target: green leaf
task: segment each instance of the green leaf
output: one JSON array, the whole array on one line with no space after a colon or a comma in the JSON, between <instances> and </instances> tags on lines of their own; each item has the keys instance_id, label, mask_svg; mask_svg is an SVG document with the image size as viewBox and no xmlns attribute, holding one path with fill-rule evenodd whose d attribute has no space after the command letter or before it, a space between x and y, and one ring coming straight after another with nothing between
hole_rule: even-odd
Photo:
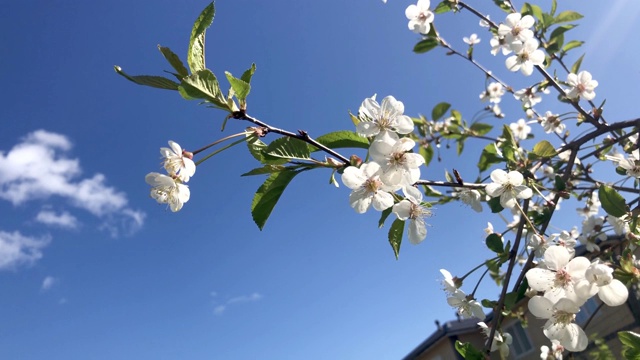
<instances>
[{"instance_id":1,"label":"green leaf","mask_svg":"<svg viewBox=\"0 0 640 360\"><path fill-rule=\"evenodd\" d=\"M560 26L555 29L554 29L549 38L551 40L549 41L554 41L554 38L562 34L571 29L576 27L578 25L572 24L568 24L566 25Z\"/></svg>"},{"instance_id":2,"label":"green leaf","mask_svg":"<svg viewBox=\"0 0 640 360\"><path fill-rule=\"evenodd\" d=\"M553 157L557 155L557 153L555 149L550 142L546 140L541 141L535 145L532 152L539 157L544 158L549 158Z\"/></svg>"},{"instance_id":3,"label":"green leaf","mask_svg":"<svg viewBox=\"0 0 640 360\"><path fill-rule=\"evenodd\" d=\"M447 0L443 0L443 1L439 3L436 7L433 12L436 14L440 14L445 13L452 10L451 4L453 4L451 2Z\"/></svg>"},{"instance_id":4,"label":"green leaf","mask_svg":"<svg viewBox=\"0 0 640 360\"><path fill-rule=\"evenodd\" d=\"M587 54L585 53L572 65L571 69L571 73L577 74L579 70L584 57Z\"/></svg>"},{"instance_id":5,"label":"green leaf","mask_svg":"<svg viewBox=\"0 0 640 360\"><path fill-rule=\"evenodd\" d=\"M356 132L345 130L333 132L321 136L315 139L319 143L332 149L343 148L357 148L368 149L370 145L368 139L365 137L359 136ZM319 151L319 149L312 145L308 145L311 152Z\"/></svg>"},{"instance_id":6,"label":"green leaf","mask_svg":"<svg viewBox=\"0 0 640 360\"><path fill-rule=\"evenodd\" d=\"M269 144L265 150L265 153L271 156L275 157L288 159L309 160L310 158L310 152L306 142L290 137L286 136L275 140Z\"/></svg>"},{"instance_id":7,"label":"green leaf","mask_svg":"<svg viewBox=\"0 0 640 360\"><path fill-rule=\"evenodd\" d=\"M262 230L272 211L289 182L300 172L291 170L283 171L271 174L259 188L255 194L252 202L251 211L253 219L257 226Z\"/></svg>"},{"instance_id":8,"label":"green leaf","mask_svg":"<svg viewBox=\"0 0 640 360\"><path fill-rule=\"evenodd\" d=\"M574 40L570 41L563 46L562 51L566 53L567 52L575 48L582 46L585 43L582 41L581 41Z\"/></svg>"},{"instance_id":9,"label":"green leaf","mask_svg":"<svg viewBox=\"0 0 640 360\"><path fill-rule=\"evenodd\" d=\"M191 33L187 57L187 61L192 73L195 73L206 68L205 63L205 34L206 30L212 23L214 17L215 11L214 3L212 1L201 13L195 22Z\"/></svg>"},{"instance_id":10,"label":"green leaf","mask_svg":"<svg viewBox=\"0 0 640 360\"><path fill-rule=\"evenodd\" d=\"M511 13L511 7L504 2L504 0L493 0L493 1L499 8L507 13Z\"/></svg>"},{"instance_id":11,"label":"green leaf","mask_svg":"<svg viewBox=\"0 0 640 360\"><path fill-rule=\"evenodd\" d=\"M536 5L533 5L528 3L524 3L522 8L520 12L523 16L526 15L531 15L538 20L541 21L543 16L543 13L540 7Z\"/></svg>"},{"instance_id":12,"label":"green leaf","mask_svg":"<svg viewBox=\"0 0 640 360\"><path fill-rule=\"evenodd\" d=\"M186 93L190 98L197 99L202 99L210 102L224 109L229 109L228 104L219 97L221 95L218 81L214 74L209 69L205 69L196 72L189 76L184 78L179 88Z\"/></svg>"},{"instance_id":13,"label":"green leaf","mask_svg":"<svg viewBox=\"0 0 640 360\"><path fill-rule=\"evenodd\" d=\"M256 70L256 66L255 63L252 63L251 67L245 71L241 77L241 80L249 84L250 84L252 77Z\"/></svg>"},{"instance_id":14,"label":"green leaf","mask_svg":"<svg viewBox=\"0 0 640 360\"><path fill-rule=\"evenodd\" d=\"M432 160L434 155L434 152L433 147L428 144L425 146L420 146L419 149L419 154L424 158L425 162L425 166L428 166Z\"/></svg>"},{"instance_id":15,"label":"green leaf","mask_svg":"<svg viewBox=\"0 0 640 360\"><path fill-rule=\"evenodd\" d=\"M455 347L459 354L466 360L484 360L485 358L484 354L473 346L471 343L463 343L456 339ZM499 2L502 3L502 1Z\"/></svg>"},{"instance_id":16,"label":"green leaf","mask_svg":"<svg viewBox=\"0 0 640 360\"><path fill-rule=\"evenodd\" d=\"M379 228L382 228L388 217L392 212L392 207L389 207L381 212L381 216L378 223Z\"/></svg>"},{"instance_id":17,"label":"green leaf","mask_svg":"<svg viewBox=\"0 0 640 360\"><path fill-rule=\"evenodd\" d=\"M554 19L554 23L570 22L571 21L578 20L584 17L580 14L574 11L564 11L560 13L559 13L557 17Z\"/></svg>"},{"instance_id":18,"label":"green leaf","mask_svg":"<svg viewBox=\"0 0 640 360\"><path fill-rule=\"evenodd\" d=\"M433 121L439 120L449 109L452 106L448 103L446 102L442 102L438 104L432 109L432 113L431 116Z\"/></svg>"},{"instance_id":19,"label":"green leaf","mask_svg":"<svg viewBox=\"0 0 640 360\"><path fill-rule=\"evenodd\" d=\"M428 38L419 42L415 45L413 50L414 52L419 54L421 53L425 53L433 49L438 46L439 42L436 38Z\"/></svg>"},{"instance_id":20,"label":"green leaf","mask_svg":"<svg viewBox=\"0 0 640 360\"><path fill-rule=\"evenodd\" d=\"M187 70L182 62L178 56L174 53L167 47L163 47L158 44L158 48L165 58L178 74L181 79L189 75Z\"/></svg>"},{"instance_id":21,"label":"green leaf","mask_svg":"<svg viewBox=\"0 0 640 360\"><path fill-rule=\"evenodd\" d=\"M487 170L491 165L503 162L505 160L499 156L495 144L491 143L486 146L485 147L482 152L477 166L481 172Z\"/></svg>"},{"instance_id":22,"label":"green leaf","mask_svg":"<svg viewBox=\"0 0 640 360\"><path fill-rule=\"evenodd\" d=\"M131 76L127 74L122 70L120 66L114 66L115 71L120 75L133 82L140 85L148 86L156 88L172 90L178 90L179 84L171 80L164 77L158 76L139 75L135 76Z\"/></svg>"},{"instance_id":23,"label":"green leaf","mask_svg":"<svg viewBox=\"0 0 640 360\"><path fill-rule=\"evenodd\" d=\"M281 165L265 165L265 166L253 169L250 171L241 175L242 176L247 176L260 175L269 174L282 171L286 168L285 167Z\"/></svg>"},{"instance_id":24,"label":"green leaf","mask_svg":"<svg viewBox=\"0 0 640 360\"><path fill-rule=\"evenodd\" d=\"M627 213L627 207L625 199L614 189L606 185L600 185L598 192L598 196L601 203L602 208L610 215L616 217L621 217Z\"/></svg>"},{"instance_id":25,"label":"green leaf","mask_svg":"<svg viewBox=\"0 0 640 360\"><path fill-rule=\"evenodd\" d=\"M557 8L557 0L552 0L551 10L550 13L552 16L556 14L555 13Z\"/></svg>"},{"instance_id":26,"label":"green leaf","mask_svg":"<svg viewBox=\"0 0 640 360\"><path fill-rule=\"evenodd\" d=\"M547 42L546 50L549 54L553 54L560 51L560 49L564 43L564 35L562 34L558 34L553 40L548 43Z\"/></svg>"},{"instance_id":27,"label":"green leaf","mask_svg":"<svg viewBox=\"0 0 640 360\"><path fill-rule=\"evenodd\" d=\"M492 125L481 123L475 123L470 126L470 130L472 130L474 135L479 136L484 135L491 131L493 127Z\"/></svg>"},{"instance_id":28,"label":"green leaf","mask_svg":"<svg viewBox=\"0 0 640 360\"><path fill-rule=\"evenodd\" d=\"M640 334L630 331L618 331L618 337L622 344L624 344L622 354L625 359L629 360L631 359L636 360L640 359Z\"/></svg>"},{"instance_id":29,"label":"green leaf","mask_svg":"<svg viewBox=\"0 0 640 360\"><path fill-rule=\"evenodd\" d=\"M485 241L486 244L489 249L497 254L500 254L504 252L504 245L502 239L500 235L496 233L491 233L493 234L489 234Z\"/></svg>"},{"instance_id":30,"label":"green leaf","mask_svg":"<svg viewBox=\"0 0 640 360\"><path fill-rule=\"evenodd\" d=\"M398 259L399 255L400 246L401 246L404 229L405 222L397 218L392 224L389 230L388 237L389 242L393 249L396 259Z\"/></svg>"},{"instance_id":31,"label":"green leaf","mask_svg":"<svg viewBox=\"0 0 640 360\"><path fill-rule=\"evenodd\" d=\"M286 159L272 157L268 155L266 155L265 151L268 145L263 142L254 134L248 134L246 140L249 151L254 158L263 164L275 165L279 165L288 162Z\"/></svg>"},{"instance_id":32,"label":"green leaf","mask_svg":"<svg viewBox=\"0 0 640 360\"><path fill-rule=\"evenodd\" d=\"M494 197L487 201L492 213L498 213L502 211L504 209L500 203L500 197Z\"/></svg>"},{"instance_id":33,"label":"green leaf","mask_svg":"<svg viewBox=\"0 0 640 360\"><path fill-rule=\"evenodd\" d=\"M237 99L240 101L244 101L249 93L251 88L250 84L243 80L236 78L229 72L225 70L225 74Z\"/></svg>"}]
</instances>

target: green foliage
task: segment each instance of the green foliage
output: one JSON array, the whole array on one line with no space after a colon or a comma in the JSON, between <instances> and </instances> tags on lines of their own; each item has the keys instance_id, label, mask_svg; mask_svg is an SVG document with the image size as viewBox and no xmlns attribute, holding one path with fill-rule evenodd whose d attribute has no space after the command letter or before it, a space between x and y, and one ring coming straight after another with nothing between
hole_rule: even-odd
<instances>
[{"instance_id":1,"label":"green foliage","mask_svg":"<svg viewBox=\"0 0 640 360\"><path fill-rule=\"evenodd\" d=\"M220 91L219 83L215 75L209 69L204 69L196 72L189 76L184 78L179 88L180 93L184 98L189 100L194 99L201 99L211 103L220 108L229 111L230 107L226 102Z\"/></svg>"},{"instance_id":2,"label":"green foliage","mask_svg":"<svg viewBox=\"0 0 640 360\"><path fill-rule=\"evenodd\" d=\"M489 206L492 213L498 213L502 211L504 209L500 203L500 197L494 197L487 201L487 203Z\"/></svg>"},{"instance_id":3,"label":"green foliage","mask_svg":"<svg viewBox=\"0 0 640 360\"><path fill-rule=\"evenodd\" d=\"M164 77L159 76L139 75L135 76L131 76L127 74L122 70L120 66L114 66L114 70L120 75L133 82L137 84L157 88L171 90L178 90L179 84L171 80Z\"/></svg>"},{"instance_id":4,"label":"green foliage","mask_svg":"<svg viewBox=\"0 0 640 360\"><path fill-rule=\"evenodd\" d=\"M273 209L287 186L290 182L300 171L298 171L287 169L270 175L266 180L259 188L255 194L252 202L251 211L253 219L257 226L262 230Z\"/></svg>"},{"instance_id":5,"label":"green foliage","mask_svg":"<svg viewBox=\"0 0 640 360\"><path fill-rule=\"evenodd\" d=\"M550 158L556 156L557 154L556 150L550 142L546 140L543 140L534 145L534 147L532 153L541 158Z\"/></svg>"},{"instance_id":6,"label":"green foliage","mask_svg":"<svg viewBox=\"0 0 640 360\"><path fill-rule=\"evenodd\" d=\"M428 166L432 160L434 155L434 151L433 147L429 144L428 144L424 146L421 145L418 150L420 155L424 158L425 162L425 166Z\"/></svg>"},{"instance_id":7,"label":"green foliage","mask_svg":"<svg viewBox=\"0 0 640 360\"><path fill-rule=\"evenodd\" d=\"M484 360L485 358L484 354L479 350L474 347L471 343L463 343L456 339L455 347L459 354L466 360Z\"/></svg>"},{"instance_id":8,"label":"green foliage","mask_svg":"<svg viewBox=\"0 0 640 360\"><path fill-rule=\"evenodd\" d=\"M246 141L249 151L252 156L261 163L264 164L277 165L285 163L289 161L286 159L273 157L266 154L266 150L268 146L263 142L254 134L247 135Z\"/></svg>"},{"instance_id":9,"label":"green foliage","mask_svg":"<svg viewBox=\"0 0 640 360\"><path fill-rule=\"evenodd\" d=\"M435 15L436 14L440 14L448 12L454 9L455 5L451 2L447 0L444 0L438 4L434 10Z\"/></svg>"},{"instance_id":10,"label":"green foliage","mask_svg":"<svg viewBox=\"0 0 640 360\"><path fill-rule=\"evenodd\" d=\"M178 56L167 47L163 47L158 44L158 48L162 54L169 63L174 69L178 73L173 75L180 81L185 77L189 75L188 71L185 67L183 63Z\"/></svg>"},{"instance_id":11,"label":"green foliage","mask_svg":"<svg viewBox=\"0 0 640 360\"><path fill-rule=\"evenodd\" d=\"M290 137L281 137L270 143L264 151L267 154L274 157L283 158L290 160L294 159L297 160L311 160L309 148L306 143L298 139Z\"/></svg>"},{"instance_id":12,"label":"green foliage","mask_svg":"<svg viewBox=\"0 0 640 360\"><path fill-rule=\"evenodd\" d=\"M617 359L612 352L606 342L603 338L599 337L597 333L594 333L589 336L590 341L595 345L595 349L589 352L590 358L592 360L615 360Z\"/></svg>"},{"instance_id":13,"label":"green foliage","mask_svg":"<svg viewBox=\"0 0 640 360\"><path fill-rule=\"evenodd\" d=\"M433 121L439 120L450 108L451 106L449 103L445 102L439 102L432 110L431 116Z\"/></svg>"},{"instance_id":14,"label":"green foliage","mask_svg":"<svg viewBox=\"0 0 640 360\"><path fill-rule=\"evenodd\" d=\"M500 235L496 233L493 233L488 235L485 241L486 246L492 251L496 253L496 254L500 254L504 252L504 245L502 239Z\"/></svg>"},{"instance_id":15,"label":"green foliage","mask_svg":"<svg viewBox=\"0 0 640 360\"><path fill-rule=\"evenodd\" d=\"M252 77L254 74L256 70L256 66L255 63L252 63L251 67L245 71L241 77L241 80L249 84L250 84Z\"/></svg>"},{"instance_id":16,"label":"green foliage","mask_svg":"<svg viewBox=\"0 0 640 360\"><path fill-rule=\"evenodd\" d=\"M394 252L396 258L397 260L399 256L400 246L401 246L404 229L405 221L398 219L396 219L392 224L389 230L388 237L389 242Z\"/></svg>"},{"instance_id":17,"label":"green foliage","mask_svg":"<svg viewBox=\"0 0 640 360\"><path fill-rule=\"evenodd\" d=\"M477 166L481 172L486 171L491 165L503 162L505 160L499 155L495 144L491 143L484 147L482 152Z\"/></svg>"},{"instance_id":18,"label":"green foliage","mask_svg":"<svg viewBox=\"0 0 640 360\"><path fill-rule=\"evenodd\" d=\"M571 69L571 73L577 74L579 70L584 57L587 54L582 54L578 59L572 66Z\"/></svg>"},{"instance_id":19,"label":"green foliage","mask_svg":"<svg viewBox=\"0 0 640 360\"><path fill-rule=\"evenodd\" d=\"M392 212L392 207L391 207L382 211L381 214L378 224L379 228L382 228L384 225L388 217Z\"/></svg>"},{"instance_id":20,"label":"green foliage","mask_svg":"<svg viewBox=\"0 0 640 360\"><path fill-rule=\"evenodd\" d=\"M598 192L598 196L601 203L602 208L610 215L616 217L621 217L627 213L628 209L625 199L614 189L606 185L600 185Z\"/></svg>"},{"instance_id":21,"label":"green foliage","mask_svg":"<svg viewBox=\"0 0 640 360\"><path fill-rule=\"evenodd\" d=\"M214 3L212 1L201 13L196 20L193 26L188 49L187 61L192 73L194 73L206 69L205 62L205 36L206 30L212 23L214 17L215 11Z\"/></svg>"},{"instance_id":22,"label":"green foliage","mask_svg":"<svg viewBox=\"0 0 640 360\"><path fill-rule=\"evenodd\" d=\"M574 21L583 18L583 15L580 14L574 11L564 11L560 13L559 13L557 17L555 17L554 22L555 24Z\"/></svg>"},{"instance_id":23,"label":"green foliage","mask_svg":"<svg viewBox=\"0 0 640 360\"><path fill-rule=\"evenodd\" d=\"M419 54L421 53L425 53L433 49L439 45L439 40L436 38L429 37L419 42L415 45L413 50L414 52Z\"/></svg>"},{"instance_id":24,"label":"green foliage","mask_svg":"<svg viewBox=\"0 0 640 360\"><path fill-rule=\"evenodd\" d=\"M225 70L225 74L231 86L232 92L241 103L244 102L249 93L251 88L250 84L245 81L241 79L236 78L229 72Z\"/></svg>"},{"instance_id":25,"label":"green foliage","mask_svg":"<svg viewBox=\"0 0 640 360\"><path fill-rule=\"evenodd\" d=\"M353 131L343 130L325 134L315 139L318 142L323 145L333 149L342 148L355 148L368 149L370 145L366 137L362 137ZM312 145L308 145L311 153L321 150Z\"/></svg>"},{"instance_id":26,"label":"green foliage","mask_svg":"<svg viewBox=\"0 0 640 360\"><path fill-rule=\"evenodd\" d=\"M274 173L282 171L286 168L285 167L281 165L265 165L265 166L253 169L250 171L241 175L242 176L248 176L261 175Z\"/></svg>"}]
</instances>

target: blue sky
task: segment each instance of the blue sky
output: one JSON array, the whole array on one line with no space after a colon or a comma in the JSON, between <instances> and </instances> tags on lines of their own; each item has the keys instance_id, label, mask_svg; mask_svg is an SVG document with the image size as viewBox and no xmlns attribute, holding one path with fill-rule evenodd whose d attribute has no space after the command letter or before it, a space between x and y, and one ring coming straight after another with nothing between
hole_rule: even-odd
<instances>
[{"instance_id":1,"label":"blue sky","mask_svg":"<svg viewBox=\"0 0 640 360\"><path fill-rule=\"evenodd\" d=\"M155 45L168 46L184 59L192 23L207 1L85 1L53 1L7 2L0 23L0 64L4 89L0 117L0 251L0 358L9 359L396 359L404 356L435 330L434 320L446 321L455 317L438 285L440 267L459 275L491 255L482 242L486 222L500 223L499 218L454 203L435 208L427 239L419 246L404 245L397 262L374 214L356 215L347 203L348 190L327 185L330 173L320 171L299 175L286 191L262 233L253 223L250 214L251 197L264 178L238 176L258 165L241 145L206 161L189 183L192 197L180 213L172 213L149 198L144 174L160 170L159 149L171 139L192 150L224 136L219 131L224 114L181 99L177 93L137 86L114 74L113 64L132 74L160 74L169 68ZM320 2L219 0L214 24L207 34L207 65L220 77L225 69L239 75L253 62L258 64L249 101L249 113L277 127L307 130L312 136L353 127L346 111L356 112L364 97L393 95L404 103L407 115L428 114L437 102L450 101L468 119L484 105L477 100L485 78L463 60L446 57L440 49L421 56L411 53L418 37L406 28L405 1ZM597 101L606 98L608 120L634 118L640 80L637 43L639 4L620 2L591 4L574 38L587 41L584 66L599 82ZM464 50L462 38L476 31L482 40L474 52L477 59L492 66L507 82L522 88L530 80L504 70L503 60L488 54L489 36L468 13L436 17L436 27L449 42ZM474 148L472 144L460 160L443 149L441 162L423 170L423 178L443 180L443 170L455 168L472 178L476 177ZM511 122L521 117L517 103L506 98L501 105ZM538 110L568 111L547 96ZM230 122L225 134L242 131L247 124ZM567 224L577 221L571 206L567 205ZM489 285L481 296L492 296L497 290ZM580 2L569 2L560 6L579 6ZM503 16L491 9L493 19Z\"/></svg>"}]
</instances>

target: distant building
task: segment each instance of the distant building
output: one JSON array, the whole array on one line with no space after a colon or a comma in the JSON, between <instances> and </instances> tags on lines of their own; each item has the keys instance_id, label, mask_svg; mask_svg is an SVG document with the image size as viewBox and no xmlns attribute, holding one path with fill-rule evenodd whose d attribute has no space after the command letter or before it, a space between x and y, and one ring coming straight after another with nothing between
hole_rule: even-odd
<instances>
[{"instance_id":1,"label":"distant building","mask_svg":"<svg viewBox=\"0 0 640 360\"><path fill-rule=\"evenodd\" d=\"M597 296L593 297L582 306L581 311L577 314L576 323L582 326L588 337L595 333L600 338L604 340L615 355L620 355L621 344L617 337L617 332L627 330L640 332L640 291L636 288L631 288L629 295L629 299L626 304L614 308L601 303ZM455 340L472 343L477 349L482 349L486 340L477 325L478 318L453 320L442 324L436 321L437 330L406 356L403 360L440 360L463 359L455 349ZM510 354L509 359L520 360L540 360L540 347L544 345L551 346L551 342L543 335L542 328L546 320L536 318L527 311L527 300L519 305L525 310L528 326L524 328L518 319L508 319L503 322L503 331L511 334L513 341L510 347ZM585 352L575 355L575 359L589 359L588 354L595 347L591 341ZM602 306L585 329L585 324L600 305ZM498 351L491 353L491 359L500 359ZM491 315L484 322L490 323Z\"/></svg>"}]
</instances>

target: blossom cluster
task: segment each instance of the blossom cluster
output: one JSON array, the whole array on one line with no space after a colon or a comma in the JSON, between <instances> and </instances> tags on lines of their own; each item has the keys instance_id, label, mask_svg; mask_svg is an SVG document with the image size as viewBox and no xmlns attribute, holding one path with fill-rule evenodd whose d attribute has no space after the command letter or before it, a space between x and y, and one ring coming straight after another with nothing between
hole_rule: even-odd
<instances>
[{"instance_id":1,"label":"blossom cluster","mask_svg":"<svg viewBox=\"0 0 640 360\"><path fill-rule=\"evenodd\" d=\"M168 175L155 172L150 173L146 175L145 179L148 184L152 186L150 196L159 203L169 205L171 211L175 212L179 211L182 207L190 198L190 191L188 187L185 183L195 174L196 166L192 159L193 155L189 152L182 149L179 144L169 140L169 148L164 147L159 149L163 159L163 167L167 171Z\"/></svg>"},{"instance_id":2,"label":"blossom cluster","mask_svg":"<svg viewBox=\"0 0 640 360\"><path fill-rule=\"evenodd\" d=\"M379 212L391 208L397 218L404 221L409 220L408 236L411 243L417 244L425 239L427 232L424 218L430 216L432 212L424 205L422 192L412 186L420 177L420 168L425 162L421 155L411 152L415 146L415 141L408 137L400 137L414 131L414 124L410 117L404 114L404 104L391 96L385 97L379 105L375 96L364 100L359 109L359 120L355 131L360 135L371 139L369 154L372 160L359 166L348 166L342 174L342 182L352 190L348 200L357 213L364 213L372 207ZM398 196L395 192L402 189L405 197L396 203Z\"/></svg>"},{"instance_id":3,"label":"blossom cluster","mask_svg":"<svg viewBox=\"0 0 640 360\"><path fill-rule=\"evenodd\" d=\"M628 289L623 283L613 277L613 269L608 265L597 260L591 262L585 257L580 256L574 257L575 251L570 251L566 246L554 245L548 247L544 252L544 256L536 268L530 269L526 274L527 281L531 289L542 294L533 296L529 301L528 308L534 316L547 320L543 328L543 332L548 339L557 341L564 349L575 352L584 350L588 344L588 339L581 326L575 323L576 315L584 303L597 294L601 301L610 306L616 306L624 304L628 297Z\"/></svg>"}]
</instances>

